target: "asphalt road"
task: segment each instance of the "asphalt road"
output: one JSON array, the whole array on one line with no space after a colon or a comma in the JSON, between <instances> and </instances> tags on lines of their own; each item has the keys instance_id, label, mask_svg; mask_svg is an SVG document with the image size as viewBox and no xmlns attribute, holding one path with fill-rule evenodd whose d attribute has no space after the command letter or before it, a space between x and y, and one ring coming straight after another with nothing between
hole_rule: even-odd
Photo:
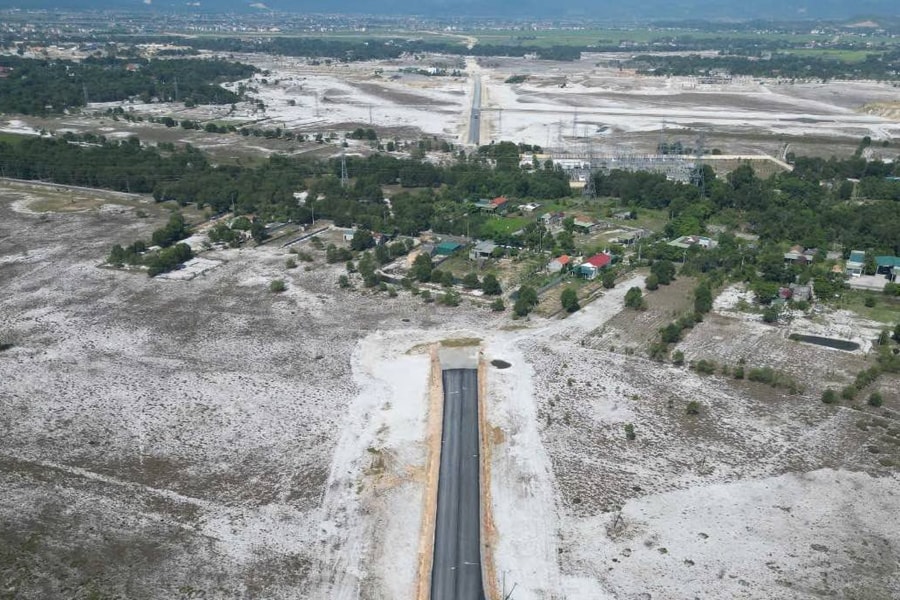
<instances>
[{"instance_id":1,"label":"asphalt road","mask_svg":"<svg viewBox=\"0 0 900 600\"><path fill-rule=\"evenodd\" d=\"M431 588L431 600L484 600L480 545L480 472L478 422L477 369L452 369L443 371L444 408L437 509Z\"/></svg>"},{"instance_id":2,"label":"asphalt road","mask_svg":"<svg viewBox=\"0 0 900 600\"><path fill-rule=\"evenodd\" d=\"M481 79L480 75L474 75L474 85L473 98L469 123L469 136L468 143L474 145L479 145L480 141L481 99Z\"/></svg>"}]
</instances>

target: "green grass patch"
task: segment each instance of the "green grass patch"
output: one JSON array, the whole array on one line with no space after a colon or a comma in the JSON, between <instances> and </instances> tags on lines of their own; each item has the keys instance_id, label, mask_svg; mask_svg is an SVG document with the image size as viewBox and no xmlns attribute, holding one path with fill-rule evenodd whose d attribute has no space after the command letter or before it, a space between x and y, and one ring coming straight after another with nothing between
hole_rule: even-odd
<instances>
[{"instance_id":1,"label":"green grass patch","mask_svg":"<svg viewBox=\"0 0 900 600\"><path fill-rule=\"evenodd\" d=\"M11 144L17 144L26 138L30 138L35 137L32 135L20 134L4 132L0 132L0 142Z\"/></svg>"},{"instance_id":2,"label":"green grass patch","mask_svg":"<svg viewBox=\"0 0 900 600\"><path fill-rule=\"evenodd\" d=\"M490 237L495 234L509 235L521 229L534 220L532 217L502 217L490 219L483 224L480 232L482 237Z\"/></svg>"},{"instance_id":3,"label":"green grass patch","mask_svg":"<svg viewBox=\"0 0 900 600\"><path fill-rule=\"evenodd\" d=\"M879 292L872 292L861 290L849 290L844 293L839 304L839 308L845 308L854 312L862 317L875 321L887 324L892 324L900 322L900 299L887 296ZM875 298L875 307L869 307L864 304L867 297Z\"/></svg>"},{"instance_id":4,"label":"green grass patch","mask_svg":"<svg viewBox=\"0 0 900 600\"><path fill-rule=\"evenodd\" d=\"M793 55L803 57L829 59L849 63L854 63L863 62L869 54L884 54L881 52L866 50L850 50L824 49L792 49L781 51L779 53Z\"/></svg>"},{"instance_id":5,"label":"green grass patch","mask_svg":"<svg viewBox=\"0 0 900 600\"><path fill-rule=\"evenodd\" d=\"M449 347L466 347L477 346L481 344L481 338L453 338L451 339L445 339L440 342L442 346Z\"/></svg>"}]
</instances>

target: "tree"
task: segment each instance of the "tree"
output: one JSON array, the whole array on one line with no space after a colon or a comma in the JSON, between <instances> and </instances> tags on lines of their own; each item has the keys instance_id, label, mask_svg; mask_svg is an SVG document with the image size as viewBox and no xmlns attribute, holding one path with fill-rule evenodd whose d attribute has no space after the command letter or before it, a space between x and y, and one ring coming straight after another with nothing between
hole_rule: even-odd
<instances>
[{"instance_id":1,"label":"tree","mask_svg":"<svg viewBox=\"0 0 900 600\"><path fill-rule=\"evenodd\" d=\"M349 278L345 275L341 274L338 279L338 283L339 287L343 288L347 288L351 286L350 285Z\"/></svg>"},{"instance_id":2,"label":"tree","mask_svg":"<svg viewBox=\"0 0 900 600\"><path fill-rule=\"evenodd\" d=\"M616 276L614 271L607 269L602 273L601 281L603 288L608 289L612 289L615 285L615 278Z\"/></svg>"},{"instance_id":3,"label":"tree","mask_svg":"<svg viewBox=\"0 0 900 600\"><path fill-rule=\"evenodd\" d=\"M536 291L532 288L528 286L522 286L518 292L518 295L513 309L515 314L520 317L528 315L538 303L538 297Z\"/></svg>"},{"instance_id":4,"label":"tree","mask_svg":"<svg viewBox=\"0 0 900 600\"><path fill-rule=\"evenodd\" d=\"M473 272L470 272L465 275L462 280L462 284L464 288L469 289L475 289L481 286L477 273Z\"/></svg>"},{"instance_id":5,"label":"tree","mask_svg":"<svg viewBox=\"0 0 900 600\"><path fill-rule=\"evenodd\" d=\"M350 243L351 250L358 251L362 251L370 248L375 245L375 241L370 230L359 228L354 233Z\"/></svg>"},{"instance_id":6,"label":"tree","mask_svg":"<svg viewBox=\"0 0 900 600\"><path fill-rule=\"evenodd\" d=\"M676 269L674 263L668 260L660 260L655 262L651 266L651 273L657 276L659 284L666 285L670 284L675 278Z\"/></svg>"},{"instance_id":7,"label":"tree","mask_svg":"<svg viewBox=\"0 0 900 600\"><path fill-rule=\"evenodd\" d=\"M571 287L566 287L563 291L560 297L560 301L563 309L570 313L574 313L580 309L580 305L578 299L576 290Z\"/></svg>"},{"instance_id":8,"label":"tree","mask_svg":"<svg viewBox=\"0 0 900 600\"><path fill-rule=\"evenodd\" d=\"M635 286L630 288L626 293L624 302L626 307L638 310L643 309L645 305L642 293L640 288Z\"/></svg>"},{"instance_id":9,"label":"tree","mask_svg":"<svg viewBox=\"0 0 900 600\"><path fill-rule=\"evenodd\" d=\"M695 288L694 295L694 306L695 312L702 314L709 312L712 308L712 294L709 286L705 281Z\"/></svg>"},{"instance_id":10,"label":"tree","mask_svg":"<svg viewBox=\"0 0 900 600\"><path fill-rule=\"evenodd\" d=\"M838 398L838 394L834 389L828 388L823 393L821 399L823 403L828 404L833 404L837 402Z\"/></svg>"},{"instance_id":11,"label":"tree","mask_svg":"<svg viewBox=\"0 0 900 600\"><path fill-rule=\"evenodd\" d=\"M865 275L875 275L877 271L877 263L875 258L872 253L867 252L865 255L864 262L863 270Z\"/></svg>"},{"instance_id":12,"label":"tree","mask_svg":"<svg viewBox=\"0 0 900 600\"><path fill-rule=\"evenodd\" d=\"M500 295L502 291L500 284L495 275L488 273L490 274L485 275L481 283L481 288L486 295Z\"/></svg>"},{"instance_id":13,"label":"tree","mask_svg":"<svg viewBox=\"0 0 900 600\"><path fill-rule=\"evenodd\" d=\"M251 226L250 231L251 235L254 240L258 244L262 243L268 236L268 232L266 230L264 225L258 220L254 220Z\"/></svg>"},{"instance_id":14,"label":"tree","mask_svg":"<svg viewBox=\"0 0 900 600\"><path fill-rule=\"evenodd\" d=\"M421 253L415 258L411 272L412 277L421 282L426 282L430 281L433 268L433 262L431 256L425 253Z\"/></svg>"},{"instance_id":15,"label":"tree","mask_svg":"<svg viewBox=\"0 0 900 600\"><path fill-rule=\"evenodd\" d=\"M659 285L659 279L657 275L652 273L645 279L645 286L647 290L653 291L658 289Z\"/></svg>"}]
</instances>

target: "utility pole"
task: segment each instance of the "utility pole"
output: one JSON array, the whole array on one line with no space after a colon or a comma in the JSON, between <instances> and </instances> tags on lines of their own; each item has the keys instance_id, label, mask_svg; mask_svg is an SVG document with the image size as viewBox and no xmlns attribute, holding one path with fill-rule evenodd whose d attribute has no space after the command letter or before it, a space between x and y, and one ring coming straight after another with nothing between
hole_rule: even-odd
<instances>
[{"instance_id":1,"label":"utility pole","mask_svg":"<svg viewBox=\"0 0 900 600\"><path fill-rule=\"evenodd\" d=\"M346 162L346 157L344 153L342 153L341 158L341 187L344 188L348 186L349 181Z\"/></svg>"},{"instance_id":2,"label":"utility pole","mask_svg":"<svg viewBox=\"0 0 900 600\"><path fill-rule=\"evenodd\" d=\"M176 75L174 79L174 83L175 101L178 102L179 100L178 80Z\"/></svg>"},{"instance_id":3,"label":"utility pole","mask_svg":"<svg viewBox=\"0 0 900 600\"><path fill-rule=\"evenodd\" d=\"M369 122L370 126L373 122L372 111L372 106L373 105L369 104L368 109L369 118Z\"/></svg>"},{"instance_id":4,"label":"utility pole","mask_svg":"<svg viewBox=\"0 0 900 600\"><path fill-rule=\"evenodd\" d=\"M86 83L84 84L83 85L83 90L85 106L87 107L87 106L89 102L88 92Z\"/></svg>"}]
</instances>

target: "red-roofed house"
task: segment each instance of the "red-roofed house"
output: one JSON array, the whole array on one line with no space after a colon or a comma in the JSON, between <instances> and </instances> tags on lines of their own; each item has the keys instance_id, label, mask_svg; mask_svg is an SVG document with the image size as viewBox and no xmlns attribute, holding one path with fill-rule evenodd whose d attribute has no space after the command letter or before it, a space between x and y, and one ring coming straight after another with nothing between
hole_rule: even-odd
<instances>
[{"instance_id":1,"label":"red-roofed house","mask_svg":"<svg viewBox=\"0 0 900 600\"><path fill-rule=\"evenodd\" d=\"M601 253L590 257L584 261L580 267L580 274L587 279L594 279L599 275L600 271L610 265L612 261L611 255L605 253Z\"/></svg>"},{"instance_id":2,"label":"red-roofed house","mask_svg":"<svg viewBox=\"0 0 900 600\"><path fill-rule=\"evenodd\" d=\"M563 255L554 259L549 262L547 268L549 272L553 273L557 273L562 271L569 267L571 263L571 257L567 255Z\"/></svg>"}]
</instances>

